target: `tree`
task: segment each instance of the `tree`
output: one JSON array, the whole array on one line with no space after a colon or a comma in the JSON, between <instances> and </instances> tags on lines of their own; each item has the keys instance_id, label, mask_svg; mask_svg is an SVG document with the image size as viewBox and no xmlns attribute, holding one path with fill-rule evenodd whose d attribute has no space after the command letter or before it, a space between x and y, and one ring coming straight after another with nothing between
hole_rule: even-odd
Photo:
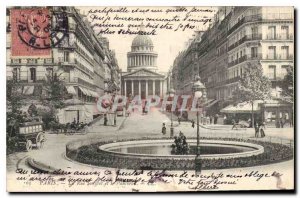
<instances>
[{"instance_id":1,"label":"tree","mask_svg":"<svg viewBox=\"0 0 300 198\"><path fill-rule=\"evenodd\" d=\"M293 103L294 99L294 71L292 67L291 66L287 68L287 74L284 78L282 82L282 99L287 102L292 103Z\"/></svg>"},{"instance_id":2,"label":"tree","mask_svg":"<svg viewBox=\"0 0 300 198\"><path fill-rule=\"evenodd\" d=\"M65 107L65 102L64 102L69 96L69 95L66 90L65 86L65 82L59 77L61 76L56 74L55 72L53 76L49 75L46 76L46 79L43 85L44 90L46 90L46 94L41 99L44 108L41 108L37 109L39 115L41 116L44 123L45 128L49 128L51 122L56 124L59 125L56 115L57 111L57 109L61 109Z\"/></svg>"},{"instance_id":3,"label":"tree","mask_svg":"<svg viewBox=\"0 0 300 198\"><path fill-rule=\"evenodd\" d=\"M232 98L233 100L236 104L242 102L248 102L251 104L252 110L251 112L252 116L252 127L254 127L254 113L253 109L254 101L257 100L265 100L271 98L271 83L269 79L265 76L263 75L263 71L261 66L258 64L250 64L249 62L248 66L244 70L244 74L243 72L242 77L239 82L237 88L233 93L233 97Z\"/></svg>"},{"instance_id":4,"label":"tree","mask_svg":"<svg viewBox=\"0 0 300 198\"><path fill-rule=\"evenodd\" d=\"M19 82L13 81L7 81L6 99L7 101L6 122L6 126L7 126L6 130L7 148L7 153L11 153L14 152L15 148L16 138L15 136L20 124L24 122L26 118L26 116L21 110L22 105L23 107L23 102L22 87Z\"/></svg>"},{"instance_id":5,"label":"tree","mask_svg":"<svg viewBox=\"0 0 300 198\"><path fill-rule=\"evenodd\" d=\"M46 99L51 105L52 106L59 109L63 108L65 106L64 101L68 96L68 94L65 89L65 82L59 77L61 76L56 74L58 73L55 73L54 76L47 75L46 78L47 78L43 86L46 91L47 89Z\"/></svg>"}]
</instances>

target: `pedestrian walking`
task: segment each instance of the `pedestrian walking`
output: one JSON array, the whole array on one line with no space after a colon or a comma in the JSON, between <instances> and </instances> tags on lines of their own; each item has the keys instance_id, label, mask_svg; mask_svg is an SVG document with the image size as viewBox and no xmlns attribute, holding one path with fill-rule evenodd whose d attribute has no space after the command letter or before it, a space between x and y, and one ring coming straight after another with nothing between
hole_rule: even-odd
<instances>
[{"instance_id":1,"label":"pedestrian walking","mask_svg":"<svg viewBox=\"0 0 300 198\"><path fill-rule=\"evenodd\" d=\"M265 122L261 123L260 128L260 133L262 138L265 137L265 130L264 132L265 128L265 123L263 123Z\"/></svg>"},{"instance_id":2,"label":"pedestrian walking","mask_svg":"<svg viewBox=\"0 0 300 198\"><path fill-rule=\"evenodd\" d=\"M237 129L237 124L235 120L233 118L232 120L232 125L233 123L232 130L234 129Z\"/></svg>"},{"instance_id":3,"label":"pedestrian walking","mask_svg":"<svg viewBox=\"0 0 300 198\"><path fill-rule=\"evenodd\" d=\"M196 127L195 126L195 121L194 120L190 121L192 122L192 128Z\"/></svg>"},{"instance_id":4,"label":"pedestrian walking","mask_svg":"<svg viewBox=\"0 0 300 198\"><path fill-rule=\"evenodd\" d=\"M251 128L252 126L252 121L250 117L248 120L248 128Z\"/></svg>"},{"instance_id":5,"label":"pedestrian walking","mask_svg":"<svg viewBox=\"0 0 300 198\"><path fill-rule=\"evenodd\" d=\"M218 119L219 115L217 113L214 117L214 124L217 124Z\"/></svg>"},{"instance_id":6,"label":"pedestrian walking","mask_svg":"<svg viewBox=\"0 0 300 198\"><path fill-rule=\"evenodd\" d=\"M257 122L254 127L255 129L255 137L258 138L259 136L259 127Z\"/></svg>"},{"instance_id":7,"label":"pedestrian walking","mask_svg":"<svg viewBox=\"0 0 300 198\"><path fill-rule=\"evenodd\" d=\"M223 124L225 125L227 121L227 117L228 116L224 115L223 120Z\"/></svg>"},{"instance_id":8,"label":"pedestrian walking","mask_svg":"<svg viewBox=\"0 0 300 198\"><path fill-rule=\"evenodd\" d=\"M166 128L165 123L163 123L162 130L162 134L165 135L166 133Z\"/></svg>"},{"instance_id":9,"label":"pedestrian walking","mask_svg":"<svg viewBox=\"0 0 300 198\"><path fill-rule=\"evenodd\" d=\"M208 115L206 118L206 125L212 124L210 122L210 117Z\"/></svg>"},{"instance_id":10,"label":"pedestrian walking","mask_svg":"<svg viewBox=\"0 0 300 198\"><path fill-rule=\"evenodd\" d=\"M104 126L107 126L108 119L107 118L107 114L104 114Z\"/></svg>"},{"instance_id":11,"label":"pedestrian walking","mask_svg":"<svg viewBox=\"0 0 300 198\"><path fill-rule=\"evenodd\" d=\"M285 121L283 117L281 118L280 119L280 127L283 128L284 127Z\"/></svg>"},{"instance_id":12,"label":"pedestrian walking","mask_svg":"<svg viewBox=\"0 0 300 198\"><path fill-rule=\"evenodd\" d=\"M178 123L180 126L181 122L181 118L182 117L178 116Z\"/></svg>"}]
</instances>

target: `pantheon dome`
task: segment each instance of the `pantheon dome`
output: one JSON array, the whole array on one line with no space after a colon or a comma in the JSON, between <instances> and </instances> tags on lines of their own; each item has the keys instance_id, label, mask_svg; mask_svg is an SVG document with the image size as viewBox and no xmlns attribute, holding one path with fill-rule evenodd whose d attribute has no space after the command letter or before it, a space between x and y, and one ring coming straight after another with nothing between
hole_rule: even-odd
<instances>
[{"instance_id":1,"label":"pantheon dome","mask_svg":"<svg viewBox=\"0 0 300 198\"><path fill-rule=\"evenodd\" d=\"M138 35L133 39L131 47L131 51L127 53L127 60L128 58L127 67L128 72L144 68L152 71L156 71L157 69L157 53L153 51L154 47L153 43L150 37L146 35Z\"/></svg>"},{"instance_id":2,"label":"pantheon dome","mask_svg":"<svg viewBox=\"0 0 300 198\"><path fill-rule=\"evenodd\" d=\"M157 65L157 60L158 54L154 50L154 46L152 41L150 37L146 35L138 35L134 37L131 45L130 52L127 53L127 71L122 73L121 81L122 81L121 91L126 97L140 95L141 98L144 99L151 95L155 95L163 97L167 90L166 85L165 79L165 75L159 72ZM141 31L144 27L141 24Z\"/></svg>"},{"instance_id":3,"label":"pantheon dome","mask_svg":"<svg viewBox=\"0 0 300 198\"><path fill-rule=\"evenodd\" d=\"M153 47L153 43L150 37L145 35L140 35L136 36L132 42L132 46L134 47L143 46Z\"/></svg>"}]
</instances>

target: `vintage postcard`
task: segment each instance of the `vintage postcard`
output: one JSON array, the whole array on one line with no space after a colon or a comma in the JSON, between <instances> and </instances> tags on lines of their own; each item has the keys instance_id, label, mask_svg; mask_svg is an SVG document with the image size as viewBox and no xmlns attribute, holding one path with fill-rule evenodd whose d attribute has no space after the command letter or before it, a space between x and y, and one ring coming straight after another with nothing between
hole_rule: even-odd
<instances>
[{"instance_id":1,"label":"vintage postcard","mask_svg":"<svg viewBox=\"0 0 300 198\"><path fill-rule=\"evenodd\" d=\"M118 7L26 6L6 7L6 143L7 191L12 192L148 192L207 191L295 191L294 123L294 7L223 6L215 7L138 7L122 6Z\"/></svg>"}]
</instances>

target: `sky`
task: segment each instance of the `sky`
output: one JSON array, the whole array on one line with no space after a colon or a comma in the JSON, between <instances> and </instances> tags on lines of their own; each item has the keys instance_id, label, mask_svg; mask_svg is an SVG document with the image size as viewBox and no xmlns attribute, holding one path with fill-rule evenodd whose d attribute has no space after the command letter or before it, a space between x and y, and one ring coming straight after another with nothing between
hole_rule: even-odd
<instances>
[{"instance_id":1,"label":"sky","mask_svg":"<svg viewBox=\"0 0 300 198\"><path fill-rule=\"evenodd\" d=\"M158 70L162 72L167 72L172 64L174 60L180 51L184 50L186 46L186 42L191 38L195 30L206 30L209 24L207 22L204 26L202 22L194 23L189 23L197 28L191 29L186 28L183 32L181 28L177 31L171 30L161 29L157 31L157 35L151 35L150 38L152 39L154 46L154 51L158 52L157 64ZM87 15L87 19L91 22L92 25L98 22L102 23L105 19L101 20L93 19L95 15L100 18L110 16L111 19L109 23L112 24L117 24L121 22L119 21L112 20L115 15L116 14L120 17L138 17L143 18L150 17L171 18L176 15L182 17L186 15L186 13L170 12L166 14L166 9L174 9L177 7L139 7L139 10L150 8L151 9L158 9L158 8L163 10L163 14L152 13L109 13L108 15L105 13L100 13L88 14L89 10L94 9L101 10L105 7L77 7L80 11L82 13ZM125 72L127 68L127 54L130 50L132 41L136 35L104 34L101 35L109 39L110 50L111 49L115 51L117 60L120 68ZM194 17L199 18L203 18L204 14L208 18L212 18L216 11L216 7L197 7L197 9L213 9L212 13L195 12L191 13ZM180 22L173 22L175 27L176 27L183 22L179 21ZM97 33L101 28L97 27L93 29ZM130 22L133 24L140 25L142 22ZM129 28L133 31L137 31L140 28ZM185 7L190 11L193 7ZM123 21L122 23L126 26L129 24ZM148 23L146 21L142 23L145 25ZM115 28L116 32L121 28ZM133 7L126 7L129 9L133 9ZM150 31L150 29L145 28L146 31ZM117 7L111 7L115 9L119 7ZM115 30L112 27L111 30ZM107 11L109 8L107 6Z\"/></svg>"}]
</instances>

